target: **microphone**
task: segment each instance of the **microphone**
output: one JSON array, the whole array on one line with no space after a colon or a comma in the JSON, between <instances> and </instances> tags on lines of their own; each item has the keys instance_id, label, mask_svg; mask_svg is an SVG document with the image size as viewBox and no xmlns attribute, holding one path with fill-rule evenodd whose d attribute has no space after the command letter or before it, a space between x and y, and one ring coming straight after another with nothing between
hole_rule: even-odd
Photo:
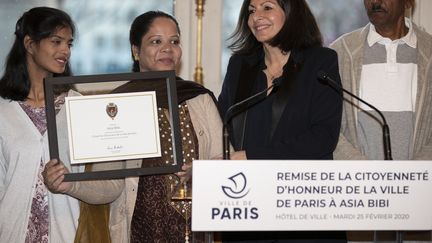
<instances>
[{"instance_id":1,"label":"microphone","mask_svg":"<svg viewBox=\"0 0 432 243\"><path fill-rule=\"evenodd\" d=\"M223 160L230 160L229 141L228 124L234 116L241 112L246 110L264 100L268 96L263 96L270 89L278 87L281 83L280 79L274 79L271 85L265 89L229 107L229 108L225 114L223 121Z\"/></svg>"},{"instance_id":2,"label":"microphone","mask_svg":"<svg viewBox=\"0 0 432 243\"><path fill-rule=\"evenodd\" d=\"M354 94L345 89L335 81L331 78L329 77L327 73L321 70L322 71L318 71L317 75L318 79L323 81L327 84L340 91L344 92L348 94L369 107L376 111L380 116L383 122L382 129L383 136L384 154L384 159L387 160L392 160L391 145L390 138L390 134L389 127L385 118L381 111L379 110L375 107Z\"/></svg>"}]
</instances>

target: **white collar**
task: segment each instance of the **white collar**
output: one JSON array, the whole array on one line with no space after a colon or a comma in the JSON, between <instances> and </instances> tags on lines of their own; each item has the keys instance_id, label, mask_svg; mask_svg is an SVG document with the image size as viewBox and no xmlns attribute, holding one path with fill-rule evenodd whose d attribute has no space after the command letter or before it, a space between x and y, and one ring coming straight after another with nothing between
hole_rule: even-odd
<instances>
[{"instance_id":1,"label":"white collar","mask_svg":"<svg viewBox=\"0 0 432 243\"><path fill-rule=\"evenodd\" d=\"M379 42L382 43L389 43L393 42L398 43L405 43L409 46L413 48L416 48L417 44L417 38L415 34L413 29L413 25L410 19L406 18L405 19L405 24L409 29L408 33L403 37L399 39L392 41L391 39L381 36L376 30L375 26L371 23L370 26L368 35L367 39L369 47Z\"/></svg>"}]
</instances>

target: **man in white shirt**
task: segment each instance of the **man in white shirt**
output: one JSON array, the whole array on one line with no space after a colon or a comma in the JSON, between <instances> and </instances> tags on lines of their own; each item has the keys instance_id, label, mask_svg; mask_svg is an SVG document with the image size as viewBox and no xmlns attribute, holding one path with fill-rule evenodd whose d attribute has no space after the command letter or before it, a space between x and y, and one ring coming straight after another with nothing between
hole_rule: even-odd
<instances>
[{"instance_id":1,"label":"man in white shirt","mask_svg":"<svg viewBox=\"0 0 432 243\"><path fill-rule=\"evenodd\" d=\"M395 160L411 160L415 159L432 160L432 36L421 29L409 19L405 17L405 13L413 9L416 0L363 0L370 22L364 27L344 35L329 46L338 52L340 74L344 88L359 96L382 111L390 128L392 153ZM384 154L382 134L382 121L376 112L351 97L345 96L340 136L338 145L333 158L346 160L353 159L357 160L361 159L380 160L384 159Z\"/></svg>"},{"instance_id":2,"label":"man in white shirt","mask_svg":"<svg viewBox=\"0 0 432 243\"><path fill-rule=\"evenodd\" d=\"M432 39L431 35L422 30L409 19L404 17L404 13L412 8L415 0L364 0L370 23L362 28L344 35L330 45L338 52L339 66L343 86L375 106L383 112L387 119L392 137L392 144L393 158L398 160L405 159L432 159L432 86ZM381 134L382 120L369 108L350 97L345 97L340 141L335 152L335 159L383 159L383 149Z\"/></svg>"}]
</instances>

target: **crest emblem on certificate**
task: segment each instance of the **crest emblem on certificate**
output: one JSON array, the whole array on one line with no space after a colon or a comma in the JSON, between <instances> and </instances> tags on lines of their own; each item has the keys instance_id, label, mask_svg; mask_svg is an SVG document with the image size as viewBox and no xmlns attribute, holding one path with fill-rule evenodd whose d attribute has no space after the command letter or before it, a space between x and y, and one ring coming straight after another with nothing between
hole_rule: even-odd
<instances>
[{"instance_id":1,"label":"crest emblem on certificate","mask_svg":"<svg viewBox=\"0 0 432 243\"><path fill-rule=\"evenodd\" d=\"M118 108L116 104L111 102L106 106L106 112L108 116L112 119L114 119L118 112Z\"/></svg>"}]
</instances>

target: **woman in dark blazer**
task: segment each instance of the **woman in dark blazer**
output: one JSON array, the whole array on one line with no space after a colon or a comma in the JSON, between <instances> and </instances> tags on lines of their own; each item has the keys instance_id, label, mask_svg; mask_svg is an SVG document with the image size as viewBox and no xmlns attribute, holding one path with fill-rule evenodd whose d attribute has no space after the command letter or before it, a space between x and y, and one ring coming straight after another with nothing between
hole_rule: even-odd
<instances>
[{"instance_id":1,"label":"woman in dark blazer","mask_svg":"<svg viewBox=\"0 0 432 243\"><path fill-rule=\"evenodd\" d=\"M236 30L232 37L233 42L230 46L234 53L230 60L219 101L220 110L223 117L232 105L269 87L274 83L280 84L262 96L258 103L252 105L244 112L234 116L229 125L231 142L237 151L231 154L231 159L282 159L286 160L319 159L332 159L334 150L338 140L342 110L342 99L339 92L317 79L317 73L322 70L340 84L337 59L337 54L332 50L322 47L322 37L313 15L304 0L244 0ZM251 234L223 234L223 241L237 240L235 242L272 239L272 242L345 242L345 232L280 232L258 233Z\"/></svg>"}]
</instances>

